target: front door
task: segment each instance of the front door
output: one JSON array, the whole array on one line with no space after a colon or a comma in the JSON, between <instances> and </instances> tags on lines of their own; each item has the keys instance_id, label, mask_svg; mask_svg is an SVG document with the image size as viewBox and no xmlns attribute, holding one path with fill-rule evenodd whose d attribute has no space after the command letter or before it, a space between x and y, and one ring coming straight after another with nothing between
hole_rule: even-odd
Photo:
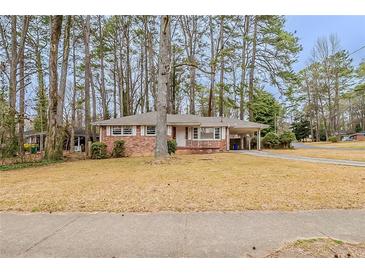
<instances>
[{"instance_id":1,"label":"front door","mask_svg":"<svg viewBox=\"0 0 365 274\"><path fill-rule=\"evenodd\" d=\"M186 146L185 131L185 127L176 127L176 139L177 147L184 147Z\"/></svg>"}]
</instances>

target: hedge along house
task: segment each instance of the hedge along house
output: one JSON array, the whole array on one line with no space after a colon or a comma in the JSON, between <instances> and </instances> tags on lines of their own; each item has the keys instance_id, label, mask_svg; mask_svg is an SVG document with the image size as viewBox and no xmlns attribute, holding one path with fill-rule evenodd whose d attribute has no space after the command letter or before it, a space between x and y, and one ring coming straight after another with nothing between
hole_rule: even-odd
<instances>
[{"instance_id":1,"label":"hedge along house","mask_svg":"<svg viewBox=\"0 0 365 274\"><path fill-rule=\"evenodd\" d=\"M260 141L260 131L268 127L268 125L244 121L237 119L218 117L202 117L194 115L176 114L167 114L168 135L168 139L175 139L177 144L177 153L181 154L186 153L205 153L221 151L228 151L231 149L251 149L251 139L256 133L258 140L257 149L261 150ZM106 144L109 154L112 150L114 141L119 140L125 140L126 156L148 156L154 154L156 133L156 112L146 113L100 121L91 124L99 126L100 132L100 141Z\"/></svg>"}]
</instances>

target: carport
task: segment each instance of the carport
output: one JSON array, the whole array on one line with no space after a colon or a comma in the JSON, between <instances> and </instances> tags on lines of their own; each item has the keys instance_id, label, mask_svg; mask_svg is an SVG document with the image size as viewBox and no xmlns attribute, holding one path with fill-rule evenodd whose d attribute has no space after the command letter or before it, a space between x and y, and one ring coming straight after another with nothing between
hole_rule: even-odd
<instances>
[{"instance_id":1,"label":"carport","mask_svg":"<svg viewBox=\"0 0 365 274\"><path fill-rule=\"evenodd\" d=\"M237 120L232 120L232 124L230 124L229 131L229 144L226 146L233 150L252 150L252 138L257 136L257 150L261 150L261 130L269 127L268 125L251 122L238 120L240 121L238 123Z\"/></svg>"}]
</instances>

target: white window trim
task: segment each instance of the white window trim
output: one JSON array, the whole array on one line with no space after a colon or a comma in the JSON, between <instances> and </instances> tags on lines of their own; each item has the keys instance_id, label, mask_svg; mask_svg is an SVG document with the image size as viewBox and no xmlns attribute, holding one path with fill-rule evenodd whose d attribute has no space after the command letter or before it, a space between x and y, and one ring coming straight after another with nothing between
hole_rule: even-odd
<instances>
[{"instance_id":1,"label":"white window trim","mask_svg":"<svg viewBox=\"0 0 365 274\"><path fill-rule=\"evenodd\" d=\"M215 141L222 140L223 137L222 136L223 134L222 133L223 131L221 127L193 127L191 131L191 140L202 141ZM213 128L213 138L211 139L204 139L200 138L201 128ZM220 129L220 138L216 139L215 136L215 129L218 128ZM198 130L198 138L194 138L194 128L197 128Z\"/></svg>"},{"instance_id":2,"label":"white window trim","mask_svg":"<svg viewBox=\"0 0 365 274\"><path fill-rule=\"evenodd\" d=\"M114 126L111 126L110 128L109 126L110 136L134 136L136 135L136 131L135 126L115 126L116 127L120 127L121 129L121 134L114 134L113 132L113 128ZM132 131L131 134L124 134L123 132L123 128L126 127L132 127Z\"/></svg>"},{"instance_id":3,"label":"white window trim","mask_svg":"<svg viewBox=\"0 0 365 274\"><path fill-rule=\"evenodd\" d=\"M145 126L145 136L156 136L156 126L154 126L155 128L155 134L148 134L147 128L148 126ZM153 126L154 125L149 125L149 126Z\"/></svg>"}]
</instances>

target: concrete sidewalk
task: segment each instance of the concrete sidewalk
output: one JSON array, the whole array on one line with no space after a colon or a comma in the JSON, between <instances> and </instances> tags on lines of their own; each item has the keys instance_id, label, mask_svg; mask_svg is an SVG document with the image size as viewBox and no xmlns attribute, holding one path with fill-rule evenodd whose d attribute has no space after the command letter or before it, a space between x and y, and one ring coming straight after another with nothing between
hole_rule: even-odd
<instances>
[{"instance_id":1,"label":"concrete sidewalk","mask_svg":"<svg viewBox=\"0 0 365 274\"><path fill-rule=\"evenodd\" d=\"M223 212L189 213L129 213L125 214L103 213L55 213L51 214L41 213L0 213L1 236L0 241L0 257L139 257L264 257L287 243L301 238L322 237L330 237L352 242L365 242L365 209L362 210L327 210L287 212L269 211Z\"/></svg>"},{"instance_id":2,"label":"concrete sidewalk","mask_svg":"<svg viewBox=\"0 0 365 274\"><path fill-rule=\"evenodd\" d=\"M273 152L266 151L246 150L240 150L238 151L233 151L233 153L239 153L254 156L270 158L273 158L289 160L303 161L308 162L326 164L331 164L348 166L361 167L365 167L365 162L358 161L344 160L333 159L323 158L318 158L302 156L286 154L281 154Z\"/></svg>"}]
</instances>

